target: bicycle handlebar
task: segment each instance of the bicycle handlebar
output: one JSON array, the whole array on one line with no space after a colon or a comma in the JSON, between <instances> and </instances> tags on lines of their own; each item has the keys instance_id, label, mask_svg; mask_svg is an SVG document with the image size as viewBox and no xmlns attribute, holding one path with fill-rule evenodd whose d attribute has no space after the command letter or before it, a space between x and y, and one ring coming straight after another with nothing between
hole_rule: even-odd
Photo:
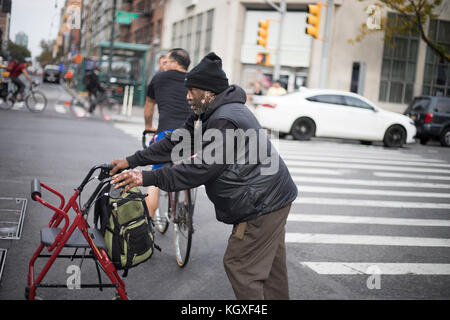
<instances>
[{"instance_id":1,"label":"bicycle handlebar","mask_svg":"<svg viewBox=\"0 0 450 320\"><path fill-rule=\"evenodd\" d=\"M144 130L142 134L142 145L144 149L147 148L146 141L146 135L149 134L153 133L153 134L157 132L153 130Z\"/></svg>"}]
</instances>

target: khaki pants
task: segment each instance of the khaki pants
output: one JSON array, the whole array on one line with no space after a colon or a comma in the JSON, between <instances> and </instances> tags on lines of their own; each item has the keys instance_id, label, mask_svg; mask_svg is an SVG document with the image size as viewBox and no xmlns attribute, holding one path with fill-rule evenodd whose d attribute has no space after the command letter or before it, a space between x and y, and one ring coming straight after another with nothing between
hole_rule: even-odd
<instances>
[{"instance_id":1,"label":"khaki pants","mask_svg":"<svg viewBox=\"0 0 450 320\"><path fill-rule=\"evenodd\" d=\"M231 235L228 241L228 246L223 260L226 273L230 281L237 299L247 300L252 299L262 300L289 299L288 280L286 262L285 231L285 227L286 221L291 205L289 205L279 210L275 211L234 227Z\"/></svg>"}]
</instances>

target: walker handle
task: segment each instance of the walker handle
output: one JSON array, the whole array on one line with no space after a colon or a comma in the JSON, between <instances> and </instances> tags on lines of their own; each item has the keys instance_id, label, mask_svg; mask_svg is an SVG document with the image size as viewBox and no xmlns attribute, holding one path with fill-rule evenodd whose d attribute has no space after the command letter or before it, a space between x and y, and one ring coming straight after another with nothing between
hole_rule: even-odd
<instances>
[{"instance_id":1,"label":"walker handle","mask_svg":"<svg viewBox=\"0 0 450 320\"><path fill-rule=\"evenodd\" d=\"M37 196L41 198L41 185L39 180L35 178L31 181L31 198L32 200L37 201L35 197Z\"/></svg>"}]
</instances>

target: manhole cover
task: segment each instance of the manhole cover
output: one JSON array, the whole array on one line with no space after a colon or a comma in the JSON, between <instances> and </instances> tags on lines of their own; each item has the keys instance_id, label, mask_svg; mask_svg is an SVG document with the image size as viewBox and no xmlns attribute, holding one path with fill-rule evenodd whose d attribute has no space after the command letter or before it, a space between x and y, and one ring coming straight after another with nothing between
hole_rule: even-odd
<instances>
[{"instance_id":1,"label":"manhole cover","mask_svg":"<svg viewBox=\"0 0 450 320\"><path fill-rule=\"evenodd\" d=\"M27 199L21 198L0 198L0 239L20 239L24 218L25 211L26 209Z\"/></svg>"},{"instance_id":2,"label":"manhole cover","mask_svg":"<svg viewBox=\"0 0 450 320\"><path fill-rule=\"evenodd\" d=\"M5 263L6 259L7 250L5 249L0 248L0 282L1 280Z\"/></svg>"}]
</instances>

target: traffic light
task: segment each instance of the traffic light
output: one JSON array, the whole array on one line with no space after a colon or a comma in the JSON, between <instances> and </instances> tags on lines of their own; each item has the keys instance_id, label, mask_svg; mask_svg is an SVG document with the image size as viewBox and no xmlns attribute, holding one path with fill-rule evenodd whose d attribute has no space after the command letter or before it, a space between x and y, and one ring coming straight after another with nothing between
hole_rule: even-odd
<instances>
[{"instance_id":1,"label":"traffic light","mask_svg":"<svg viewBox=\"0 0 450 320\"><path fill-rule=\"evenodd\" d=\"M261 52L257 54L256 59L257 64L266 66L270 65L270 57L269 53Z\"/></svg>"},{"instance_id":2,"label":"traffic light","mask_svg":"<svg viewBox=\"0 0 450 320\"><path fill-rule=\"evenodd\" d=\"M312 4L308 5L307 13L311 14L307 16L307 21L306 19L307 24L309 24L306 28L305 33L310 35L314 37L315 39L319 39L319 32L320 20L321 8L322 4L320 3L316 3L318 4Z\"/></svg>"},{"instance_id":3,"label":"traffic light","mask_svg":"<svg viewBox=\"0 0 450 320\"><path fill-rule=\"evenodd\" d=\"M270 21L268 20L260 20L259 23L258 37L257 44L265 47L267 46L267 42L269 25Z\"/></svg>"}]
</instances>

